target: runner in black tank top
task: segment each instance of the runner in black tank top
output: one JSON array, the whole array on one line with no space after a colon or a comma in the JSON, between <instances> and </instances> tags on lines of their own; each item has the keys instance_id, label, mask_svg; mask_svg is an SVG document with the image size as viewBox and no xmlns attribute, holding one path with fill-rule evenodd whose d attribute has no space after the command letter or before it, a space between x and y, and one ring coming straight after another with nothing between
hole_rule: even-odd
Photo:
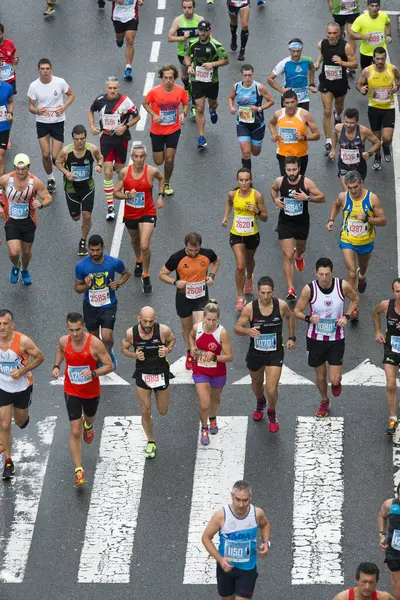
<instances>
[{"instance_id":1,"label":"runner in black tank top","mask_svg":"<svg viewBox=\"0 0 400 600\"><path fill-rule=\"evenodd\" d=\"M143 374L160 375L164 375L166 383L169 377L169 364L167 358L159 356L159 348L164 345L160 336L160 325L154 322L153 333L151 339L144 339L140 336L139 329L139 325L133 326L133 346L136 351L140 351L144 353L144 360L136 360L136 368L133 376L136 380L137 384L145 389L149 388L143 379ZM164 384L163 389L166 389Z\"/></svg>"},{"instance_id":2,"label":"runner in black tank top","mask_svg":"<svg viewBox=\"0 0 400 600\"><path fill-rule=\"evenodd\" d=\"M340 147L338 164L339 170L339 176L344 176L349 170L355 170L359 172L364 182L367 174L367 164L362 155L365 149L365 146L362 139L359 125L357 124L354 138L351 140L347 138L345 126L342 127L339 140L339 147Z\"/></svg>"},{"instance_id":3,"label":"runner in black tank top","mask_svg":"<svg viewBox=\"0 0 400 600\"><path fill-rule=\"evenodd\" d=\"M400 485L397 485L395 499L391 498L385 501L382 506L378 516L379 536L379 545L381 549L385 551L385 562L390 570L392 587L394 592L400 587L400 503L399 499Z\"/></svg>"}]
</instances>

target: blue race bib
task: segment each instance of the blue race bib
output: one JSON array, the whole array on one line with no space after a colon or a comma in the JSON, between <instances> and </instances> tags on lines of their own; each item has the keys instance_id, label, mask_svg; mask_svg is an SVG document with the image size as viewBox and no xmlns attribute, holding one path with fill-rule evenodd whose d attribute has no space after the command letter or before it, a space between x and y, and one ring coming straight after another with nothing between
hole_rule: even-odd
<instances>
[{"instance_id":1,"label":"blue race bib","mask_svg":"<svg viewBox=\"0 0 400 600\"><path fill-rule=\"evenodd\" d=\"M145 196L144 192L136 192L136 194L134 198L130 198L126 200L127 205L132 207L135 208L144 208L145 206Z\"/></svg>"},{"instance_id":2,"label":"blue race bib","mask_svg":"<svg viewBox=\"0 0 400 600\"><path fill-rule=\"evenodd\" d=\"M19 362L17 361L3 361L1 362L0 363L0 372L4 375L10 375L11 372L19 367Z\"/></svg>"},{"instance_id":3,"label":"blue race bib","mask_svg":"<svg viewBox=\"0 0 400 600\"><path fill-rule=\"evenodd\" d=\"M298 201L292 198L284 198L285 207L284 209L284 213L289 216L297 216L303 214L303 201Z\"/></svg>"},{"instance_id":4,"label":"blue race bib","mask_svg":"<svg viewBox=\"0 0 400 600\"><path fill-rule=\"evenodd\" d=\"M254 338L254 349L261 351L276 351L277 347L277 337L275 332L270 334L261 334L256 338Z\"/></svg>"},{"instance_id":5,"label":"blue race bib","mask_svg":"<svg viewBox=\"0 0 400 600\"><path fill-rule=\"evenodd\" d=\"M395 353L400 353L400 336L391 336L391 343L392 351Z\"/></svg>"},{"instance_id":6,"label":"blue race bib","mask_svg":"<svg viewBox=\"0 0 400 600\"><path fill-rule=\"evenodd\" d=\"M13 218L14 219L23 219L29 217L29 204L18 204L11 202L10 201L9 208L9 217Z\"/></svg>"},{"instance_id":7,"label":"blue race bib","mask_svg":"<svg viewBox=\"0 0 400 600\"><path fill-rule=\"evenodd\" d=\"M72 165L71 168L71 173L72 173L74 177L74 181L84 181L89 179L90 167L89 165Z\"/></svg>"},{"instance_id":8,"label":"blue race bib","mask_svg":"<svg viewBox=\"0 0 400 600\"><path fill-rule=\"evenodd\" d=\"M316 332L324 335L328 335L331 334L335 332L337 326L336 323L336 319L321 318L316 325Z\"/></svg>"},{"instance_id":9,"label":"blue race bib","mask_svg":"<svg viewBox=\"0 0 400 600\"><path fill-rule=\"evenodd\" d=\"M287 144L292 143L297 143L298 141L295 135L297 131L297 129L295 128L279 128L279 134L283 143Z\"/></svg>"}]
</instances>

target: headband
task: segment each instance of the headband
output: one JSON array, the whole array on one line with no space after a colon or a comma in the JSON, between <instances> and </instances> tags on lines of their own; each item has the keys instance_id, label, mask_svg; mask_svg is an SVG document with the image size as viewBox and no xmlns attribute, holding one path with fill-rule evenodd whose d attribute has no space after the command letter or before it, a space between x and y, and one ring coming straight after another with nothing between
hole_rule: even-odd
<instances>
[{"instance_id":1,"label":"headband","mask_svg":"<svg viewBox=\"0 0 400 600\"><path fill-rule=\"evenodd\" d=\"M303 48L303 44L299 42L291 42L288 46L289 50L295 50L301 49Z\"/></svg>"}]
</instances>

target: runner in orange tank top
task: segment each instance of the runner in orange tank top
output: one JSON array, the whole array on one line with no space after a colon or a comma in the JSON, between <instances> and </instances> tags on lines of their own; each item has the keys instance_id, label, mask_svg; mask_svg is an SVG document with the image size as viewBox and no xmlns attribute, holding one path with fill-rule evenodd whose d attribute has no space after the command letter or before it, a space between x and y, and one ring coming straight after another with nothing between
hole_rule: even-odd
<instances>
[{"instance_id":1,"label":"runner in orange tank top","mask_svg":"<svg viewBox=\"0 0 400 600\"><path fill-rule=\"evenodd\" d=\"M376 588L379 578L379 568L375 563L367 562L362 562L358 567L356 573L356 578L357 586L341 592L335 596L333 600L396 600L390 593L376 590Z\"/></svg>"},{"instance_id":2,"label":"runner in orange tank top","mask_svg":"<svg viewBox=\"0 0 400 600\"><path fill-rule=\"evenodd\" d=\"M81 443L81 435L86 443L91 443L94 438L93 425L100 397L100 384L99 377L115 370L109 354L101 340L85 331L82 314L72 312L67 315L67 327L69 334L61 337L56 352L52 376L55 380L60 377L60 365L65 358L66 364L64 379L64 395L70 423L70 449L75 468L75 486L86 483L81 461L82 452Z\"/></svg>"},{"instance_id":3,"label":"runner in orange tank top","mask_svg":"<svg viewBox=\"0 0 400 600\"><path fill-rule=\"evenodd\" d=\"M134 272L135 277L142 277L143 293L152 293L149 271L151 254L150 247L150 241L157 221L156 210L152 195L153 182L157 178L159 191L157 202L157 209L164 207L164 177L159 169L146 164L147 153L144 145L133 145L131 156L132 164L122 169L119 175L118 181L114 191L114 198L125 201L124 214L124 222L131 239L131 243L136 259L136 264Z\"/></svg>"}]
</instances>

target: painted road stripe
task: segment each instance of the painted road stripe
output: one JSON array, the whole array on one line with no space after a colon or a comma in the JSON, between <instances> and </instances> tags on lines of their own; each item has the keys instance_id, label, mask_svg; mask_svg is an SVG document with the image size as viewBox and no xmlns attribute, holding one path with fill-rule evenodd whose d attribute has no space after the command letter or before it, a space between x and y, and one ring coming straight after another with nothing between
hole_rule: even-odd
<instances>
[{"instance_id":1,"label":"painted road stripe","mask_svg":"<svg viewBox=\"0 0 400 600\"><path fill-rule=\"evenodd\" d=\"M130 383L125 380L114 372L112 372L104 376L100 376L100 382L101 386L108 385L130 385ZM50 382L51 385L64 385L64 375Z\"/></svg>"},{"instance_id":2,"label":"painted road stripe","mask_svg":"<svg viewBox=\"0 0 400 600\"><path fill-rule=\"evenodd\" d=\"M183 584L216 584L215 571L216 565L215 560L208 555L201 542L201 537L204 529L214 512L230 501L230 495L234 482L243 478L244 472L248 418L243 416L236 417L218 417L219 434L212 436L210 444L207 448L198 445L194 475L187 549Z\"/></svg>"},{"instance_id":3,"label":"painted road stripe","mask_svg":"<svg viewBox=\"0 0 400 600\"><path fill-rule=\"evenodd\" d=\"M154 32L154 35L161 35L163 31L164 23L164 17L157 17L156 20Z\"/></svg>"},{"instance_id":4,"label":"painted road stripe","mask_svg":"<svg viewBox=\"0 0 400 600\"><path fill-rule=\"evenodd\" d=\"M154 63L158 61L159 54L160 50L161 42L159 41L153 41L151 50L149 62L150 62Z\"/></svg>"},{"instance_id":5,"label":"painted road stripe","mask_svg":"<svg viewBox=\"0 0 400 600\"><path fill-rule=\"evenodd\" d=\"M157 8L160 10L164 10L166 7L166 0L158 0L158 4Z\"/></svg>"},{"instance_id":6,"label":"painted road stripe","mask_svg":"<svg viewBox=\"0 0 400 600\"><path fill-rule=\"evenodd\" d=\"M397 262L398 266L397 271L398 276L400 273L400 132L399 127L395 127L393 135L392 146L392 153L394 174L396 209L396 217L397 249ZM396 93L394 96L394 101L395 117L398 122L400 118L399 101L399 97ZM391 63L388 51L387 56L387 61Z\"/></svg>"},{"instance_id":7,"label":"painted road stripe","mask_svg":"<svg viewBox=\"0 0 400 600\"><path fill-rule=\"evenodd\" d=\"M146 96L149 91L153 88L156 72L149 72L146 74L146 78L143 92L143 96ZM141 105L139 112L141 118L136 127L136 131L142 131L145 129L148 113Z\"/></svg>"},{"instance_id":8,"label":"painted road stripe","mask_svg":"<svg viewBox=\"0 0 400 600\"><path fill-rule=\"evenodd\" d=\"M78 575L78 583L129 583L132 552L138 516L145 465L144 449L146 441L141 424L141 416L130 416L126 417L105 417L98 460L96 469L86 525L85 535Z\"/></svg>"},{"instance_id":9,"label":"painted road stripe","mask_svg":"<svg viewBox=\"0 0 400 600\"><path fill-rule=\"evenodd\" d=\"M23 581L34 530L39 504L56 423L56 416L51 416L40 422L30 425L22 437L14 439L13 459L16 470L16 476L10 483L14 500L14 514L10 531L7 535L7 543L5 547L3 560L0 573L0 581L12 583L19 583ZM29 428L34 431L34 436L29 432Z\"/></svg>"},{"instance_id":10,"label":"painted road stripe","mask_svg":"<svg viewBox=\"0 0 400 600\"><path fill-rule=\"evenodd\" d=\"M297 417L295 448L295 471L293 511L293 556L292 585L311 584L328 584L343 585L342 550L341 542L342 538L344 486L343 471L343 446L344 418L338 417L320 420L315 417Z\"/></svg>"},{"instance_id":11,"label":"painted road stripe","mask_svg":"<svg viewBox=\"0 0 400 600\"><path fill-rule=\"evenodd\" d=\"M283 365L282 370L280 381L280 385L315 385L311 381L300 375L296 373L285 365ZM246 375L246 376L234 382L232 385L251 385L251 379L250 375ZM264 376L264 382L265 380L265 374Z\"/></svg>"}]
</instances>

